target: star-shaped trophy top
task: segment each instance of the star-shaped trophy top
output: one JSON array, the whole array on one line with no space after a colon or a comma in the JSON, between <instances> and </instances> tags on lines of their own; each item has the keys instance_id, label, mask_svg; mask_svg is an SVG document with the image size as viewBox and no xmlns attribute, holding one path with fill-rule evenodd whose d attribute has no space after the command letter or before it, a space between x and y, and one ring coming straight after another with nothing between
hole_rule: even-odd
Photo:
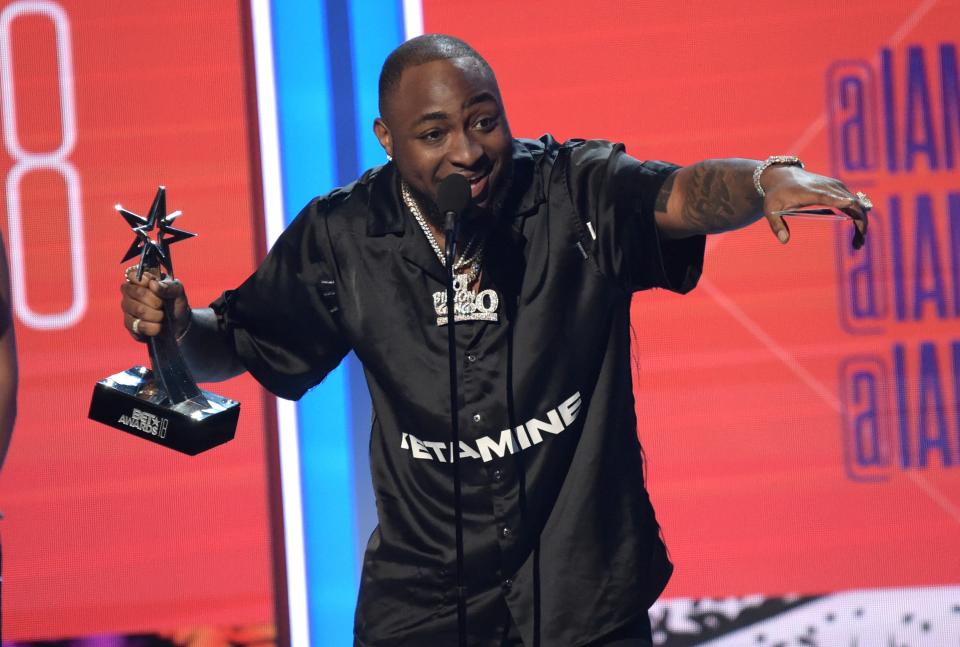
<instances>
[{"instance_id":1,"label":"star-shaped trophy top","mask_svg":"<svg viewBox=\"0 0 960 647\"><path fill-rule=\"evenodd\" d=\"M172 260L169 250L169 245L197 235L193 233L174 228L170 224L181 214L180 210L168 215L166 209L165 187L160 185L146 218L130 211L117 204L115 208L131 227L136 237L121 262L125 262L139 255L140 259L138 264L137 279L141 280L144 270L163 266L171 278L174 276Z\"/></svg>"}]
</instances>

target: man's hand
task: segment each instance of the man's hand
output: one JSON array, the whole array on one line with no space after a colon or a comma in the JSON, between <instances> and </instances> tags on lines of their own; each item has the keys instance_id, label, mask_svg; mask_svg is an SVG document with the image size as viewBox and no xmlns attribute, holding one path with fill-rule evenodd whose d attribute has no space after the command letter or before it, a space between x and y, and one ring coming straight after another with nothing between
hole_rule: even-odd
<instances>
[{"instance_id":1,"label":"man's hand","mask_svg":"<svg viewBox=\"0 0 960 647\"><path fill-rule=\"evenodd\" d=\"M785 243L790 240L790 232L783 218L774 212L817 205L834 207L853 217L856 230L853 243L855 248L862 247L867 229L867 211L848 188L837 180L811 173L795 166L773 165L764 170L759 179L766 196L760 196L753 184L753 173L760 161L732 158L703 161L683 168L672 174L664 183L656 200L655 215L660 233L668 238L682 238L699 234L711 234L738 229L765 217L780 242Z\"/></svg>"},{"instance_id":2,"label":"man's hand","mask_svg":"<svg viewBox=\"0 0 960 647\"><path fill-rule=\"evenodd\" d=\"M790 237L789 228L784 218L776 212L816 205L823 205L837 208L852 217L856 230L853 241L853 248L858 249L864 244L868 226L868 213L855 196L843 183L838 180L806 171L798 167L774 165L766 169L761 176L760 181L765 193L763 205L763 214L774 233L782 243L787 243Z\"/></svg>"},{"instance_id":3,"label":"man's hand","mask_svg":"<svg viewBox=\"0 0 960 647\"><path fill-rule=\"evenodd\" d=\"M136 276L137 272L136 266L126 269L125 280L121 285L122 300L121 307L125 327L136 340L141 341L159 334L163 326L167 325L164 309L164 300L172 300L173 328L175 336L180 336L190 323L191 311L183 286L178 280L162 279L152 272L145 271L139 281Z\"/></svg>"},{"instance_id":4,"label":"man's hand","mask_svg":"<svg viewBox=\"0 0 960 647\"><path fill-rule=\"evenodd\" d=\"M211 308L190 309L182 283L177 280L158 278L158 273L145 272L139 282L136 277L136 267L126 270L126 280L121 286L122 299L121 306L125 327L137 341L143 341L155 336L169 323L164 308L165 299L171 304L166 311L172 311L172 329L184 358L197 382L221 381L237 375L245 370L230 340L220 333L217 316ZM189 326L190 333L185 334Z\"/></svg>"}]
</instances>

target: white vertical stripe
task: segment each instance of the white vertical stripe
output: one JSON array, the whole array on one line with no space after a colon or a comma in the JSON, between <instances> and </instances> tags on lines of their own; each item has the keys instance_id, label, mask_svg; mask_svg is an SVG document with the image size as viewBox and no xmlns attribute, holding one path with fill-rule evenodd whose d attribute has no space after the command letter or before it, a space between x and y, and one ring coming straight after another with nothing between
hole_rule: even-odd
<instances>
[{"instance_id":1,"label":"white vertical stripe","mask_svg":"<svg viewBox=\"0 0 960 647\"><path fill-rule=\"evenodd\" d=\"M277 398L277 418L284 531L287 590L291 647L310 647L309 620L306 577L297 417L295 403ZM271 15L269 0L251 0L261 160L262 185L267 247L272 246L284 228L284 209L282 191L274 74Z\"/></svg>"},{"instance_id":2,"label":"white vertical stripe","mask_svg":"<svg viewBox=\"0 0 960 647\"><path fill-rule=\"evenodd\" d=\"M281 485L284 528L284 545L286 569L288 609L291 647L310 647L310 633L303 522L301 490L302 485L300 467L298 422L296 404L292 401L277 398L277 427L281 476Z\"/></svg>"},{"instance_id":3,"label":"white vertical stripe","mask_svg":"<svg viewBox=\"0 0 960 647\"><path fill-rule=\"evenodd\" d=\"M424 33L422 4L420 0L403 0L404 27L405 37L408 40Z\"/></svg>"},{"instance_id":4,"label":"white vertical stripe","mask_svg":"<svg viewBox=\"0 0 960 647\"><path fill-rule=\"evenodd\" d=\"M284 229L284 206L283 202L277 119L272 41L272 27L269 0L251 0L251 9L254 37L255 64L263 191L267 249L271 247Z\"/></svg>"}]
</instances>

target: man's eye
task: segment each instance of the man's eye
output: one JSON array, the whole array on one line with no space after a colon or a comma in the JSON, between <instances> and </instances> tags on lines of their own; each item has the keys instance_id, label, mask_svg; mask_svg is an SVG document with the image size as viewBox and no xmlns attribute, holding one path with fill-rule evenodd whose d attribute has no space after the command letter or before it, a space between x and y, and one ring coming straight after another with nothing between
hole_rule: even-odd
<instances>
[{"instance_id":1,"label":"man's eye","mask_svg":"<svg viewBox=\"0 0 960 647\"><path fill-rule=\"evenodd\" d=\"M443 138L443 132L439 130L432 130L427 132L420 135L420 139L429 143L438 142Z\"/></svg>"},{"instance_id":2,"label":"man's eye","mask_svg":"<svg viewBox=\"0 0 960 647\"><path fill-rule=\"evenodd\" d=\"M496 118L492 117L480 117L474 124L474 129L484 131L489 131L493 129L497 124Z\"/></svg>"}]
</instances>

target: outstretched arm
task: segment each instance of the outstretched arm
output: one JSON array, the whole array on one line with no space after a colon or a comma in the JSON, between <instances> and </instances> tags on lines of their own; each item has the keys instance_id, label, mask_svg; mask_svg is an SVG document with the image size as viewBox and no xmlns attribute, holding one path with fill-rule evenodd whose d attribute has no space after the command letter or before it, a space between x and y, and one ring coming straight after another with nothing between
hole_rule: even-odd
<instances>
[{"instance_id":1,"label":"outstretched arm","mask_svg":"<svg viewBox=\"0 0 960 647\"><path fill-rule=\"evenodd\" d=\"M741 228L765 217L774 233L783 244L789 241L790 233L784 219L773 212L813 205L833 206L850 215L858 232L854 240L854 247L861 247L867 230L867 212L842 182L806 171L796 166L773 165L765 169L759 178L766 195L762 198L753 185L753 172L761 162L754 160L731 158L704 161L682 168L669 177L661 189L656 202L656 222L661 233L668 238L682 238L694 235L718 233Z\"/></svg>"}]
</instances>

